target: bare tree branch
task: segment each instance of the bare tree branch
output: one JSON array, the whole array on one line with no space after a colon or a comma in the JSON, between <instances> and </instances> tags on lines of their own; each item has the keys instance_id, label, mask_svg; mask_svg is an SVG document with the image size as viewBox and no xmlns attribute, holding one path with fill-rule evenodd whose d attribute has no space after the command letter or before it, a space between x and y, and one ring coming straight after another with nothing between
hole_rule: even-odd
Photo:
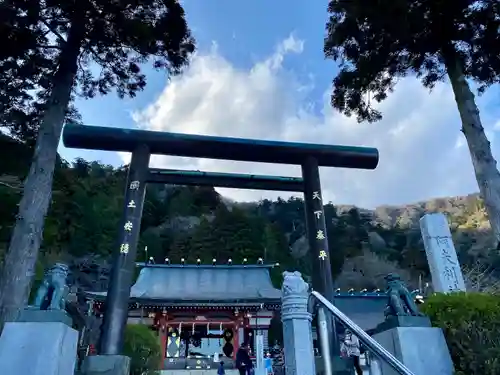
<instances>
[{"instance_id":1,"label":"bare tree branch","mask_svg":"<svg viewBox=\"0 0 500 375\"><path fill-rule=\"evenodd\" d=\"M17 176L3 175L1 176L0 177L0 185L16 190L22 190L23 186L22 182L21 182Z\"/></svg>"},{"instance_id":2,"label":"bare tree branch","mask_svg":"<svg viewBox=\"0 0 500 375\"><path fill-rule=\"evenodd\" d=\"M386 259L366 249L363 255L348 259L345 262L341 273L335 281L335 287L345 290L352 288L357 290L366 289L370 290L377 289L384 289L386 285L385 276L390 273L397 273L406 284L411 288L417 287L418 283L415 279L414 281L411 274L408 270L403 269L397 264Z\"/></svg>"},{"instance_id":3,"label":"bare tree branch","mask_svg":"<svg viewBox=\"0 0 500 375\"><path fill-rule=\"evenodd\" d=\"M494 270L478 262L471 266L462 266L463 273L467 291L494 294L500 294L500 281L494 274Z\"/></svg>"},{"instance_id":4,"label":"bare tree branch","mask_svg":"<svg viewBox=\"0 0 500 375\"><path fill-rule=\"evenodd\" d=\"M51 27L44 19L41 19L41 21L48 29L52 33L61 41L61 43L65 44L66 43L66 39L58 32Z\"/></svg>"},{"instance_id":5,"label":"bare tree branch","mask_svg":"<svg viewBox=\"0 0 500 375\"><path fill-rule=\"evenodd\" d=\"M8 184L1 181L0 180L0 185L4 186L17 190L22 190L22 188L13 186Z\"/></svg>"}]
</instances>

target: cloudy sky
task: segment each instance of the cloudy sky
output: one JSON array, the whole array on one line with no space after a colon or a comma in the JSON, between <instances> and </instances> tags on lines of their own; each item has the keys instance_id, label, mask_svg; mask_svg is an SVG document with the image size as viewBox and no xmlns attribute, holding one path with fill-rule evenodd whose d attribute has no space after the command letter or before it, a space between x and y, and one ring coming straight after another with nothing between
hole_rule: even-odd
<instances>
[{"instance_id":1,"label":"cloudy sky","mask_svg":"<svg viewBox=\"0 0 500 375\"><path fill-rule=\"evenodd\" d=\"M134 99L120 100L113 95L77 103L86 124L198 134L289 141L378 147L380 155L379 167L373 171L362 171L325 168L321 170L323 194L326 201L370 208L384 204L402 204L440 196L468 194L477 190L469 155L460 128L459 116L449 84L441 84L430 93L411 77L401 81L392 95L380 106L385 118L377 124L360 124L333 111L329 105L330 83L337 70L333 62L324 60L322 52L327 1L306 2L295 0L238 2L227 0L202 1L186 0L185 5L189 23L197 40L198 52L183 75L168 81L162 73L146 70L149 81L148 88ZM154 156L150 166L193 170L299 176L299 167L186 158ZM494 89L478 99L482 118L497 159L500 149L495 139L500 128L500 109L497 104L499 91ZM79 157L119 166L129 160L129 154L67 149L60 145L62 156L70 160ZM247 201L288 195L277 192L219 189L226 196L241 201Z\"/></svg>"}]
</instances>

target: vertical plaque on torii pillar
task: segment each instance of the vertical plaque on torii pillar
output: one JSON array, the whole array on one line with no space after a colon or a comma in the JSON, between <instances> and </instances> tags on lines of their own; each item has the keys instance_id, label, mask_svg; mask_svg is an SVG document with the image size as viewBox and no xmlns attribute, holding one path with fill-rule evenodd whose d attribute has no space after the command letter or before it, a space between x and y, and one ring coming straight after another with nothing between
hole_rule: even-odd
<instances>
[{"instance_id":1,"label":"vertical plaque on torii pillar","mask_svg":"<svg viewBox=\"0 0 500 375\"><path fill-rule=\"evenodd\" d=\"M333 304L334 293L333 280L330 259L330 255L328 243L326 222L325 220L318 163L316 159L312 157L308 157L302 164L302 174L304 181L304 194L307 234L311 258L312 256L313 272L312 282L314 289L323 295ZM330 337L329 338L331 355L340 351L334 320L328 313L326 321L321 324L327 324L327 330Z\"/></svg>"},{"instance_id":2,"label":"vertical plaque on torii pillar","mask_svg":"<svg viewBox=\"0 0 500 375\"><path fill-rule=\"evenodd\" d=\"M133 152L129 168L125 193L124 210L120 224L117 247L114 257L114 262L111 273L109 288L105 304L106 312L104 316L102 335L100 345L100 354L111 355L121 354L124 338L124 329L128 316L128 307L130 291L133 280L142 213L146 189L146 181L149 171L150 150L146 145L141 145Z\"/></svg>"},{"instance_id":3,"label":"vertical plaque on torii pillar","mask_svg":"<svg viewBox=\"0 0 500 375\"><path fill-rule=\"evenodd\" d=\"M308 158L302 165L302 173L304 180L305 192L304 190L307 231L307 235L314 268L316 277L313 277L313 288L330 300L333 298L333 281L330 262L330 255L327 236L327 229L325 220L318 164L314 158Z\"/></svg>"}]
</instances>

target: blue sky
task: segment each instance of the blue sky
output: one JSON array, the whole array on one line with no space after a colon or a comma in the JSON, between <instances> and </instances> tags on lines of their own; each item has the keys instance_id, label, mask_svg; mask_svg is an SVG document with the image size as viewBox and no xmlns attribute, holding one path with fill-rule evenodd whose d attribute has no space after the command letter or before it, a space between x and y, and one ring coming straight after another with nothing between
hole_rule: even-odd
<instances>
[{"instance_id":1,"label":"blue sky","mask_svg":"<svg viewBox=\"0 0 500 375\"><path fill-rule=\"evenodd\" d=\"M289 1L266 1L238 2L226 0L218 0L214 2L188 0L183 2L189 23L197 42L197 49L201 52L209 50L214 42L218 44L220 53L233 63L236 68L248 69L256 62L272 53L276 45L292 33L307 42L307 48L302 56L291 56L285 63L285 67L307 77L314 72L315 80L322 82L312 94L319 102L325 88L332 79L336 64L323 60L323 34L326 17L326 1L319 1L313 6L304 6L303 2L297 0ZM92 100L79 100L77 105L81 112L85 124L122 127L136 127L130 113L143 109L155 99L165 86L164 73L145 67L148 78L148 87L134 99L119 100L114 94ZM81 157L97 160L115 165L123 162L115 153L63 149L63 155L69 159Z\"/></svg>"},{"instance_id":2,"label":"blue sky","mask_svg":"<svg viewBox=\"0 0 500 375\"><path fill-rule=\"evenodd\" d=\"M437 196L467 194L477 189L468 153L461 134L458 113L448 84L438 85L431 94L412 78L403 80L388 100L380 106L386 117L378 124L359 124L331 110L328 104L329 85L336 71L335 63L323 59L323 40L327 2L275 1L256 0L251 2L184 0L189 24L197 41L198 52L186 74L167 82L164 74L146 68L149 84L135 99L120 100L114 95L76 102L86 124L103 126L132 127L175 132L324 143L377 146L381 154L380 167L375 171L321 170L324 195L333 202L372 207L382 204L402 204ZM157 167L286 175L299 175L298 167L197 160L166 157L154 157L151 164ZM478 100L483 120L497 157L496 129L500 127L497 88ZM127 162L129 156L117 153L61 149L62 156L70 160L79 157L117 165ZM220 190L224 194L239 200L255 200L264 197L275 197L279 194L237 190Z\"/></svg>"}]
</instances>

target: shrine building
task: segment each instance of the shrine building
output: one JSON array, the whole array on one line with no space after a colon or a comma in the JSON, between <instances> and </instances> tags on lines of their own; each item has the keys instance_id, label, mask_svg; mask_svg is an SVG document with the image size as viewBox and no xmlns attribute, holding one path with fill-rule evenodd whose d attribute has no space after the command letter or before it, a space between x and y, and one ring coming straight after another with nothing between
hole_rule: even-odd
<instances>
[{"instance_id":1,"label":"shrine building","mask_svg":"<svg viewBox=\"0 0 500 375\"><path fill-rule=\"evenodd\" d=\"M281 292L272 285L270 270L275 266L262 264L252 265L217 265L214 261L214 265L156 264L137 263L140 273L130 293L128 324L146 324L158 333L163 355L163 369L207 369L216 367L215 359L225 360L226 368L232 368L238 347L243 343L251 347L252 352L255 347L255 338L258 333L264 337L264 350L268 347L268 331L272 318L281 305ZM104 314L106 292L86 292L86 298L93 301L94 314Z\"/></svg>"}]
</instances>

